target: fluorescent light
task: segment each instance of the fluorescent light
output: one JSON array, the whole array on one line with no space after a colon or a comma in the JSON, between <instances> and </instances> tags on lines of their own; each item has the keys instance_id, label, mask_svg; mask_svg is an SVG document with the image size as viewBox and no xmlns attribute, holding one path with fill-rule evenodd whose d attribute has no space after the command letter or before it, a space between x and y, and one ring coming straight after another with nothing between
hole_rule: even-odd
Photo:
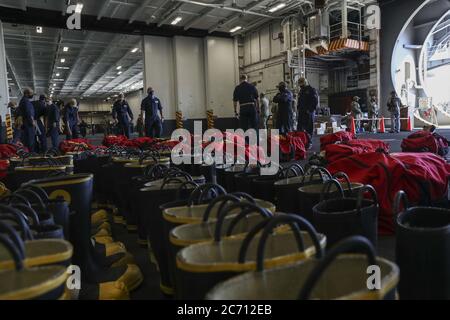
<instances>
[{"instance_id":1,"label":"fluorescent light","mask_svg":"<svg viewBox=\"0 0 450 320\"><path fill-rule=\"evenodd\" d=\"M79 3L76 4L75 12L77 13L81 13L81 12L83 8L83 4Z\"/></svg>"},{"instance_id":2,"label":"fluorescent light","mask_svg":"<svg viewBox=\"0 0 450 320\"><path fill-rule=\"evenodd\" d=\"M60 73L56 73L56 77L59 77L60 75Z\"/></svg>"},{"instance_id":3,"label":"fluorescent light","mask_svg":"<svg viewBox=\"0 0 450 320\"><path fill-rule=\"evenodd\" d=\"M123 67L121 66L119 66L115 69L119 70Z\"/></svg>"},{"instance_id":4,"label":"fluorescent light","mask_svg":"<svg viewBox=\"0 0 450 320\"><path fill-rule=\"evenodd\" d=\"M171 23L171 25L175 25L179 23L182 19L182 17L176 17Z\"/></svg>"},{"instance_id":5,"label":"fluorescent light","mask_svg":"<svg viewBox=\"0 0 450 320\"><path fill-rule=\"evenodd\" d=\"M241 26L237 26L235 27L230 30L230 33L233 33L237 31L242 29L242 27Z\"/></svg>"},{"instance_id":6,"label":"fluorescent light","mask_svg":"<svg viewBox=\"0 0 450 320\"><path fill-rule=\"evenodd\" d=\"M286 5L286 3L278 3L280 4L276 5L268 10L268 11L272 13L277 11L285 7Z\"/></svg>"},{"instance_id":7,"label":"fluorescent light","mask_svg":"<svg viewBox=\"0 0 450 320\"><path fill-rule=\"evenodd\" d=\"M43 28L41 26L37 26L36 28L36 32L38 33L42 33L43 32Z\"/></svg>"},{"instance_id":8,"label":"fluorescent light","mask_svg":"<svg viewBox=\"0 0 450 320\"><path fill-rule=\"evenodd\" d=\"M53 81L64 81L64 79L60 79L57 78L53 79Z\"/></svg>"},{"instance_id":9,"label":"fluorescent light","mask_svg":"<svg viewBox=\"0 0 450 320\"><path fill-rule=\"evenodd\" d=\"M64 70L68 70L71 68L67 67L57 67L57 69L59 69L62 70L60 69Z\"/></svg>"},{"instance_id":10,"label":"fluorescent light","mask_svg":"<svg viewBox=\"0 0 450 320\"><path fill-rule=\"evenodd\" d=\"M66 52L69 50L69 47L63 47L63 51Z\"/></svg>"},{"instance_id":11,"label":"fluorescent light","mask_svg":"<svg viewBox=\"0 0 450 320\"><path fill-rule=\"evenodd\" d=\"M137 48L135 48L131 50L132 53L136 53L139 49Z\"/></svg>"},{"instance_id":12,"label":"fluorescent light","mask_svg":"<svg viewBox=\"0 0 450 320\"><path fill-rule=\"evenodd\" d=\"M119 70L118 75L122 74L122 71L120 71Z\"/></svg>"},{"instance_id":13,"label":"fluorescent light","mask_svg":"<svg viewBox=\"0 0 450 320\"><path fill-rule=\"evenodd\" d=\"M60 60L62 62L60 63L65 63L66 60L64 58Z\"/></svg>"},{"instance_id":14,"label":"fluorescent light","mask_svg":"<svg viewBox=\"0 0 450 320\"><path fill-rule=\"evenodd\" d=\"M53 84L53 87L56 87L56 84Z\"/></svg>"}]
</instances>

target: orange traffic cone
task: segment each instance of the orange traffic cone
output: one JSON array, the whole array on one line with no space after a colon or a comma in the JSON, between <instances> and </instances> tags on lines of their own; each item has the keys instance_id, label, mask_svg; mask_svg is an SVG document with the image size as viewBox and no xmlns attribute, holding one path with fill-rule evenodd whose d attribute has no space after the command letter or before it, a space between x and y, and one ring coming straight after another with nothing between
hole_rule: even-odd
<instances>
[{"instance_id":1,"label":"orange traffic cone","mask_svg":"<svg viewBox=\"0 0 450 320\"><path fill-rule=\"evenodd\" d=\"M406 131L410 132L413 131L412 126L411 118L409 117L408 116L407 123L407 127Z\"/></svg>"},{"instance_id":2,"label":"orange traffic cone","mask_svg":"<svg viewBox=\"0 0 450 320\"><path fill-rule=\"evenodd\" d=\"M380 124L379 128L378 133L385 133L385 122L384 117L381 117Z\"/></svg>"},{"instance_id":3,"label":"orange traffic cone","mask_svg":"<svg viewBox=\"0 0 450 320\"><path fill-rule=\"evenodd\" d=\"M350 132L354 135L356 134L356 130L355 121L354 117L350 117Z\"/></svg>"}]
</instances>

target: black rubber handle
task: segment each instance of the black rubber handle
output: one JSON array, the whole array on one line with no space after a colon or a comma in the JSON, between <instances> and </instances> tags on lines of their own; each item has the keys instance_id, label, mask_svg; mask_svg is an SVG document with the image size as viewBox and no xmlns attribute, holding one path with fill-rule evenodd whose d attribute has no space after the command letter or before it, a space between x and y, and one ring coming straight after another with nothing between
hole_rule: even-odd
<instances>
[{"instance_id":1,"label":"black rubber handle","mask_svg":"<svg viewBox=\"0 0 450 320\"><path fill-rule=\"evenodd\" d=\"M44 202L41 197L37 193L32 190L28 189L19 189L13 194L20 194L24 195L26 194L30 195L36 199L37 201L37 203L44 212L46 209L46 204L45 206Z\"/></svg>"},{"instance_id":2,"label":"black rubber handle","mask_svg":"<svg viewBox=\"0 0 450 320\"><path fill-rule=\"evenodd\" d=\"M31 207L31 203L29 202L27 198L22 195L18 194L12 194L2 199L2 201L8 201L8 203L12 203L11 199L12 200L16 199L18 200L26 205Z\"/></svg>"},{"instance_id":3,"label":"black rubber handle","mask_svg":"<svg viewBox=\"0 0 450 320\"><path fill-rule=\"evenodd\" d=\"M304 243L301 235L300 228L305 228L312 240L316 250L316 258L319 259L321 258L323 254L319 239L317 233L315 229L308 221L301 217L297 215L290 214L290 215L283 214L275 217L270 220L264 229L259 242L257 250L257 271L264 271L264 256L266 243L268 238L270 234L278 225L288 223L295 235L298 246L300 252L305 252Z\"/></svg>"},{"instance_id":4,"label":"black rubber handle","mask_svg":"<svg viewBox=\"0 0 450 320\"><path fill-rule=\"evenodd\" d=\"M376 207L380 203L378 202L378 198L376 190L370 185L365 185L360 189L358 193L357 204L357 210L359 214L361 211L362 203L364 199L364 195L367 191L368 192L371 194L371 199Z\"/></svg>"},{"instance_id":5,"label":"black rubber handle","mask_svg":"<svg viewBox=\"0 0 450 320\"><path fill-rule=\"evenodd\" d=\"M252 208L250 208L243 211L233 218L227 230L226 235L228 237L232 235L233 231L236 226L243 218L247 217L250 213L254 213L255 212ZM263 217L266 218L270 218L274 215L269 211L264 209L264 212L261 211L255 211Z\"/></svg>"},{"instance_id":6,"label":"black rubber handle","mask_svg":"<svg viewBox=\"0 0 450 320\"><path fill-rule=\"evenodd\" d=\"M206 200L203 199L209 194L207 193L212 192L214 193L213 198L215 198L221 195L227 194L227 191L221 186L217 184L205 184L207 185L205 186L210 185L209 188L203 188L200 192L200 194L198 198L197 203L202 203Z\"/></svg>"},{"instance_id":7,"label":"black rubber handle","mask_svg":"<svg viewBox=\"0 0 450 320\"><path fill-rule=\"evenodd\" d=\"M38 226L40 225L40 221L39 217L37 213L33 208L22 203L18 203L16 204L12 204L13 207L19 210L26 215L26 216L31 218L34 224L34 225Z\"/></svg>"},{"instance_id":8,"label":"black rubber handle","mask_svg":"<svg viewBox=\"0 0 450 320\"><path fill-rule=\"evenodd\" d=\"M19 228L22 233L23 239L26 240L32 240L33 238L31 231L27 222L27 218L25 214L19 210L10 206L4 205L5 204L0 204L0 220L3 219L8 219L17 223Z\"/></svg>"},{"instance_id":9,"label":"black rubber handle","mask_svg":"<svg viewBox=\"0 0 450 320\"><path fill-rule=\"evenodd\" d=\"M301 300L308 300L312 291L324 272L339 255L346 253L361 253L367 255L368 263L369 266L376 265L376 261L375 250L370 241L363 237L359 236L355 236L344 240L339 243L330 250L324 259L318 261L315 267L308 276L299 294L298 298Z\"/></svg>"},{"instance_id":10,"label":"black rubber handle","mask_svg":"<svg viewBox=\"0 0 450 320\"><path fill-rule=\"evenodd\" d=\"M335 174L334 174L332 178L338 180L339 182L339 179L344 179L347 185L349 191L349 195L351 195L353 191L352 188L352 184L347 174L343 172L339 172Z\"/></svg>"},{"instance_id":11,"label":"black rubber handle","mask_svg":"<svg viewBox=\"0 0 450 320\"><path fill-rule=\"evenodd\" d=\"M297 177L300 175L304 176L305 174L303 167L298 164L291 164L284 173L284 178L290 178L289 173L291 173L291 171L294 175L290 177Z\"/></svg>"},{"instance_id":12,"label":"black rubber handle","mask_svg":"<svg viewBox=\"0 0 450 320\"><path fill-rule=\"evenodd\" d=\"M139 164L143 165L144 160L152 158L151 159L156 163L154 164L158 163L158 159L152 154L144 154L140 157L139 162Z\"/></svg>"},{"instance_id":13,"label":"black rubber handle","mask_svg":"<svg viewBox=\"0 0 450 320\"><path fill-rule=\"evenodd\" d=\"M199 187L199 184L193 181L184 181L177 190L176 194L176 198L177 200L181 200L181 190L187 190L187 186L193 186L195 188Z\"/></svg>"},{"instance_id":14,"label":"black rubber handle","mask_svg":"<svg viewBox=\"0 0 450 320\"><path fill-rule=\"evenodd\" d=\"M4 234L0 233L0 242L8 251L13 258L15 265L15 269L19 271L23 270L24 266L22 257L19 250L14 244L10 238Z\"/></svg>"},{"instance_id":15,"label":"black rubber handle","mask_svg":"<svg viewBox=\"0 0 450 320\"><path fill-rule=\"evenodd\" d=\"M252 203L244 201L245 202L236 202L224 207L219 211L217 219L215 231L214 236L214 241L219 242L221 238L223 223L226 216L232 212L233 210L238 209L244 210L251 209L251 212L259 212L263 216L269 216L267 210Z\"/></svg>"},{"instance_id":16,"label":"black rubber handle","mask_svg":"<svg viewBox=\"0 0 450 320\"><path fill-rule=\"evenodd\" d=\"M204 223L208 221L212 211L215 205L219 204L218 212L219 214L223 207L228 201L239 202L240 200L237 196L230 194L225 194L214 199L210 202L204 213L202 220Z\"/></svg>"},{"instance_id":17,"label":"black rubber handle","mask_svg":"<svg viewBox=\"0 0 450 320\"><path fill-rule=\"evenodd\" d=\"M192 206L194 202L200 203L200 201L202 201L204 194L211 191L214 191L216 196L218 196L221 194L226 194L226 190L221 186L217 184L212 183L208 183L199 186L192 192L188 200L188 206Z\"/></svg>"},{"instance_id":18,"label":"black rubber handle","mask_svg":"<svg viewBox=\"0 0 450 320\"><path fill-rule=\"evenodd\" d=\"M41 187L37 185L32 184L28 184L24 187L27 189L30 189L34 191L40 195L41 199L42 199L47 202L49 201L49 197L47 192Z\"/></svg>"},{"instance_id":19,"label":"black rubber handle","mask_svg":"<svg viewBox=\"0 0 450 320\"><path fill-rule=\"evenodd\" d=\"M335 179L332 179L325 182L322 189L320 198L320 202L322 202L325 200L325 196L330 193L331 193L331 185L336 185L337 189L338 190L340 194L342 199L345 198L344 190L343 190L342 186L339 181Z\"/></svg>"},{"instance_id":20,"label":"black rubber handle","mask_svg":"<svg viewBox=\"0 0 450 320\"><path fill-rule=\"evenodd\" d=\"M184 182L185 181L180 178L172 177L168 178L164 179L164 180L160 188L160 190L163 190L166 185L167 184L171 182L176 182L180 183L180 184Z\"/></svg>"},{"instance_id":21,"label":"black rubber handle","mask_svg":"<svg viewBox=\"0 0 450 320\"><path fill-rule=\"evenodd\" d=\"M408 211L407 210L409 207L409 202L407 194L402 190L400 190L396 195L394 200L393 211L394 220L400 213L400 202L402 202L403 203L404 211Z\"/></svg>"},{"instance_id":22,"label":"black rubber handle","mask_svg":"<svg viewBox=\"0 0 450 320\"><path fill-rule=\"evenodd\" d=\"M330 180L332 179L332 175L331 174L326 168L322 167L317 167L313 169L310 175L310 182L312 182L316 173L319 173L322 181L324 181L324 173L328 178Z\"/></svg>"},{"instance_id":23,"label":"black rubber handle","mask_svg":"<svg viewBox=\"0 0 450 320\"><path fill-rule=\"evenodd\" d=\"M242 192L232 192L234 193L230 193L235 196L246 200L252 203L256 203L255 199L250 195L246 193Z\"/></svg>"},{"instance_id":24,"label":"black rubber handle","mask_svg":"<svg viewBox=\"0 0 450 320\"><path fill-rule=\"evenodd\" d=\"M19 251L20 255L24 260L25 258L25 247L24 243L20 237L20 236L13 227L3 221L0 220L0 234L3 233L7 235L12 241Z\"/></svg>"}]
</instances>

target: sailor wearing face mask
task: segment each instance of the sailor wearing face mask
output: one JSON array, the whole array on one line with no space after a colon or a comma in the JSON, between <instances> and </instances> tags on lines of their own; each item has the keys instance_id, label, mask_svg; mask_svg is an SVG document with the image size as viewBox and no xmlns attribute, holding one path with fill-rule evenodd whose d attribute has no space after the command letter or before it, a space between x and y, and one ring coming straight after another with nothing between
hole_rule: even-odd
<instances>
[{"instance_id":1,"label":"sailor wearing face mask","mask_svg":"<svg viewBox=\"0 0 450 320\"><path fill-rule=\"evenodd\" d=\"M120 94L117 101L114 103L113 110L113 115L112 113L113 119L117 122L119 129L119 133L124 135L128 138L130 138L130 121L133 121L133 114L131 109L128 103L124 98L124 94Z\"/></svg>"},{"instance_id":2,"label":"sailor wearing face mask","mask_svg":"<svg viewBox=\"0 0 450 320\"><path fill-rule=\"evenodd\" d=\"M162 112L162 107L160 99L155 96L153 88L149 87L147 91L148 95L141 103L141 116L145 116L145 133L147 137L160 138L162 134L162 123L164 119ZM160 115L158 117L158 110Z\"/></svg>"},{"instance_id":3,"label":"sailor wearing face mask","mask_svg":"<svg viewBox=\"0 0 450 320\"><path fill-rule=\"evenodd\" d=\"M51 140L53 149L58 149L59 143L59 136L60 112L59 107L54 104L51 98L46 98L46 102L47 108L46 116L47 136L49 136Z\"/></svg>"}]
</instances>

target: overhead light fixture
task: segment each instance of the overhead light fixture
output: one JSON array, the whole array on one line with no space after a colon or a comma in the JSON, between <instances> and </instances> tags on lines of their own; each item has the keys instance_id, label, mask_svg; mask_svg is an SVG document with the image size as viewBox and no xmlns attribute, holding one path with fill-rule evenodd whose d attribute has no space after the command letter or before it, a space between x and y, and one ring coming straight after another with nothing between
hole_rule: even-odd
<instances>
[{"instance_id":1,"label":"overhead light fixture","mask_svg":"<svg viewBox=\"0 0 450 320\"><path fill-rule=\"evenodd\" d=\"M179 16L175 18L171 23L171 25L175 25L179 23L182 19L183 18Z\"/></svg>"},{"instance_id":2,"label":"overhead light fixture","mask_svg":"<svg viewBox=\"0 0 450 320\"><path fill-rule=\"evenodd\" d=\"M118 75L122 74L121 70L120 72L119 70Z\"/></svg>"},{"instance_id":3,"label":"overhead light fixture","mask_svg":"<svg viewBox=\"0 0 450 320\"><path fill-rule=\"evenodd\" d=\"M60 60L62 62L60 63L65 63L66 60L64 58Z\"/></svg>"},{"instance_id":4,"label":"overhead light fixture","mask_svg":"<svg viewBox=\"0 0 450 320\"><path fill-rule=\"evenodd\" d=\"M237 31L242 29L242 27L241 26L237 26L235 27L230 30L230 33L233 33Z\"/></svg>"},{"instance_id":5,"label":"overhead light fixture","mask_svg":"<svg viewBox=\"0 0 450 320\"><path fill-rule=\"evenodd\" d=\"M132 53L136 53L139 49L137 48L135 48L131 50Z\"/></svg>"},{"instance_id":6,"label":"overhead light fixture","mask_svg":"<svg viewBox=\"0 0 450 320\"><path fill-rule=\"evenodd\" d=\"M81 3L77 3L76 5L75 12L77 13L81 13L83 8L83 4Z\"/></svg>"},{"instance_id":7,"label":"overhead light fixture","mask_svg":"<svg viewBox=\"0 0 450 320\"><path fill-rule=\"evenodd\" d=\"M43 28L41 26L37 26L36 28L36 32L38 33L42 33L43 32Z\"/></svg>"},{"instance_id":8,"label":"overhead light fixture","mask_svg":"<svg viewBox=\"0 0 450 320\"><path fill-rule=\"evenodd\" d=\"M59 77L60 75L60 73L56 73L56 77Z\"/></svg>"},{"instance_id":9,"label":"overhead light fixture","mask_svg":"<svg viewBox=\"0 0 450 320\"><path fill-rule=\"evenodd\" d=\"M64 70L68 70L71 68L67 67L57 67L57 69Z\"/></svg>"},{"instance_id":10,"label":"overhead light fixture","mask_svg":"<svg viewBox=\"0 0 450 320\"><path fill-rule=\"evenodd\" d=\"M119 70L123 67L121 66L117 66L117 68L115 69Z\"/></svg>"},{"instance_id":11,"label":"overhead light fixture","mask_svg":"<svg viewBox=\"0 0 450 320\"><path fill-rule=\"evenodd\" d=\"M66 52L69 50L69 47L63 47L63 51Z\"/></svg>"},{"instance_id":12,"label":"overhead light fixture","mask_svg":"<svg viewBox=\"0 0 450 320\"><path fill-rule=\"evenodd\" d=\"M285 7L286 5L286 3L280 3L270 8L268 11L272 13L277 11Z\"/></svg>"},{"instance_id":13,"label":"overhead light fixture","mask_svg":"<svg viewBox=\"0 0 450 320\"><path fill-rule=\"evenodd\" d=\"M53 84L53 87L56 87L56 84Z\"/></svg>"}]
</instances>

